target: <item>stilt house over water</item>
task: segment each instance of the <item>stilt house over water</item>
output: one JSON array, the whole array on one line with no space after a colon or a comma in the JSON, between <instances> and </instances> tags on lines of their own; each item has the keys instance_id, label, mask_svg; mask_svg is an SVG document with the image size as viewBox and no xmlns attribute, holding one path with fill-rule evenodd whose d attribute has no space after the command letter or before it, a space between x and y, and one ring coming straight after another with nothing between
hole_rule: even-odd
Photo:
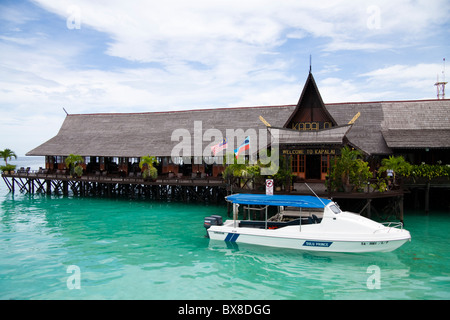
<instances>
[{"instance_id":1,"label":"stilt house over water","mask_svg":"<svg viewBox=\"0 0 450 320\"><path fill-rule=\"evenodd\" d=\"M392 154L403 155L410 162L416 164L423 162L433 164L439 161L450 164L450 100L381 101L375 102L324 103L313 76L309 73L298 103L293 105L229 108L166 112L130 113L74 114L67 115L57 135L29 152L27 156L46 156L46 170L66 170L64 159L70 154L78 154L85 158L85 173L118 174L127 176L139 172L138 164L141 156L151 155L159 159L158 171L160 175L170 174L189 177L195 175L219 177L224 169L224 165L201 157L204 150L211 147L212 139L205 139L205 133L213 129L227 138L227 131L267 130L271 132L277 127L280 155L284 157L299 180L324 180L333 157L339 154L342 147L348 145L362 151L371 165L376 166L382 158ZM189 138L182 157L172 157L174 148L180 145L181 137L176 132L180 132ZM200 154L199 147L194 145L195 137L200 137L202 141ZM238 147L243 141L233 141L234 148Z\"/></svg>"}]
</instances>

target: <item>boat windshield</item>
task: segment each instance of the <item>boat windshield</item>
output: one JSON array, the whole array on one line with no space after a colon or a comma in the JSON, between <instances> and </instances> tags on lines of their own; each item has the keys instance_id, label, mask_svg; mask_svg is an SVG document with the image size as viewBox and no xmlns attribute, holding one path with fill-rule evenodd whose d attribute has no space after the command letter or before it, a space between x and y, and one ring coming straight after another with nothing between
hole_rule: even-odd
<instances>
[{"instance_id":1,"label":"boat windshield","mask_svg":"<svg viewBox=\"0 0 450 320\"><path fill-rule=\"evenodd\" d=\"M333 204L328 207L336 214L338 214L342 212L339 207L335 204Z\"/></svg>"}]
</instances>

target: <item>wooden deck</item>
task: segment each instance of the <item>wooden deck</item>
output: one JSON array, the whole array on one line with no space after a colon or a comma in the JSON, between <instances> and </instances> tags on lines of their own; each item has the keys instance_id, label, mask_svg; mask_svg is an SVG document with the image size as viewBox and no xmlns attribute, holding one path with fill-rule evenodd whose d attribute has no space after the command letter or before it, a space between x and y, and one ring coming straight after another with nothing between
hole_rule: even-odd
<instances>
[{"instance_id":1,"label":"wooden deck","mask_svg":"<svg viewBox=\"0 0 450 320\"><path fill-rule=\"evenodd\" d=\"M218 178L195 178L161 177L155 180L145 180L141 177L121 177L117 175L85 175L81 177L72 177L66 174L35 172L2 173L2 177L11 192L18 190L24 193L34 193L59 194L68 195L70 192L75 195L125 195L130 196L137 195L141 195L156 199L166 199L181 200L185 201L194 200L205 202L218 202L222 201L226 195L226 185L222 179Z\"/></svg>"}]
</instances>

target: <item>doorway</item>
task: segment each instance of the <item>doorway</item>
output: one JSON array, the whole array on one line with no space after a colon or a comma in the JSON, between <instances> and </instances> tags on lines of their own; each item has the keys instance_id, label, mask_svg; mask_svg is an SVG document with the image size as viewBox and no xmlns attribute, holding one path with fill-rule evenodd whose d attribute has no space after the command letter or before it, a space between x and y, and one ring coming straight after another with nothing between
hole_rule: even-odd
<instances>
[{"instance_id":1,"label":"doorway","mask_svg":"<svg viewBox=\"0 0 450 320\"><path fill-rule=\"evenodd\" d=\"M320 180L321 178L321 156L319 155L307 155L306 158L306 168L305 172L306 176L306 179L315 179Z\"/></svg>"}]
</instances>

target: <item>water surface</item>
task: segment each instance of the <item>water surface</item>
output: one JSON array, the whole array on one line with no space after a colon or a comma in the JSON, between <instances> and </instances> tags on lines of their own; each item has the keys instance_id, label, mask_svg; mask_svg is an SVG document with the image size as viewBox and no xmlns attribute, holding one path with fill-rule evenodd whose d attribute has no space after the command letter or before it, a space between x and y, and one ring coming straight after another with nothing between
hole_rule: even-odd
<instances>
[{"instance_id":1,"label":"water surface","mask_svg":"<svg viewBox=\"0 0 450 320\"><path fill-rule=\"evenodd\" d=\"M0 186L0 299L234 299L238 300L253 299L450 299L450 243L448 239L450 216L449 212L433 212L427 216L419 212L405 212L405 223L412 236L412 241L391 253L341 254L312 253L247 245L228 245L224 242L210 242L203 227L203 217L217 213L226 217L226 206L173 203L136 199L86 198L9 193L2 180ZM76 275L71 266L76 266L80 272L79 289L72 289ZM376 280L379 286L374 286Z\"/></svg>"}]
</instances>

